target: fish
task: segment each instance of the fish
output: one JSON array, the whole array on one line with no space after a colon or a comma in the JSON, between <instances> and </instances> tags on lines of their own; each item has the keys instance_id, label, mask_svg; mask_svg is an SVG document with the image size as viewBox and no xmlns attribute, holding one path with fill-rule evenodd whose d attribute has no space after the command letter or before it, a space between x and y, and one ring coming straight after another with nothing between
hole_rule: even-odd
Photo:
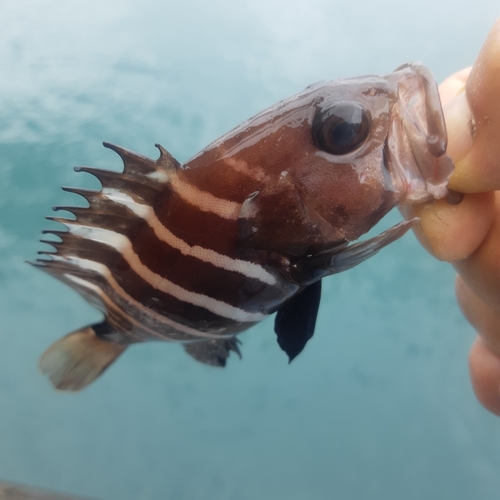
<instances>
[{"instance_id":1,"label":"fish","mask_svg":"<svg viewBox=\"0 0 500 500\"><path fill-rule=\"evenodd\" d=\"M109 143L103 145L122 157L123 172L76 166L75 171L90 173L100 181L102 189L62 188L86 199L88 207L61 206L53 208L72 215L46 217L65 226L62 230L43 231L59 239L41 239L53 247L31 263L70 286L105 315L103 320L69 333L49 347L40 358L39 367L58 390L78 391L97 379L131 344L148 341L180 342L189 356L208 365L223 367L232 351L241 358L239 334L274 313L274 328L279 346L292 362L313 336L321 295L321 279L356 266L405 234L416 220L404 220L371 239L356 241L394 207L447 197L447 182L455 165L446 153L447 135L437 85L431 72L422 63L407 63L385 76L373 75L319 82L255 115L207 146L183 165L158 143L159 157L154 160Z\"/></svg>"}]
</instances>

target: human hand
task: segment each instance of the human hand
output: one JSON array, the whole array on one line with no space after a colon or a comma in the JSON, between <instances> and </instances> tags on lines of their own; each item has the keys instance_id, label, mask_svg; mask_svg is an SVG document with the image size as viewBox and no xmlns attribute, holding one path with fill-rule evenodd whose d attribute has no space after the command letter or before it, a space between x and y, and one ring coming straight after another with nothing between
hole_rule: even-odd
<instances>
[{"instance_id":1,"label":"human hand","mask_svg":"<svg viewBox=\"0 0 500 500\"><path fill-rule=\"evenodd\" d=\"M487 38L473 67L461 71L450 77L440 86L440 90L448 133L448 153L454 161L456 168L449 182L449 188L458 193L465 193L460 204L452 205L443 200L404 209L405 216L418 216L420 220L415 230L418 239L429 252L440 260L451 262L457 271L456 292L458 303L464 315L476 330L478 335L470 351L469 366L472 383L477 399L491 412L500 415L500 18L494 25Z\"/></svg>"}]
</instances>

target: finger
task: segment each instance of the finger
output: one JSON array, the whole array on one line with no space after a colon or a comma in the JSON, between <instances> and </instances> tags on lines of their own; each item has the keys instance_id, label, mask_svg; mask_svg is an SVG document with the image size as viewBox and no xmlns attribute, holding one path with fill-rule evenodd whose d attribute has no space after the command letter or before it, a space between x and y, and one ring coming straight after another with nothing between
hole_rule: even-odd
<instances>
[{"instance_id":1,"label":"finger","mask_svg":"<svg viewBox=\"0 0 500 500\"><path fill-rule=\"evenodd\" d=\"M439 86L439 92L442 105L446 105L449 101L459 94L465 90L465 86L472 67L468 67L454 74L443 81Z\"/></svg>"},{"instance_id":2,"label":"finger","mask_svg":"<svg viewBox=\"0 0 500 500\"><path fill-rule=\"evenodd\" d=\"M500 359L489 350L484 343L480 336L478 336L471 349L469 356L469 368L472 386L477 398L482 405L491 412L500 416Z\"/></svg>"},{"instance_id":3,"label":"finger","mask_svg":"<svg viewBox=\"0 0 500 500\"><path fill-rule=\"evenodd\" d=\"M447 153L453 160L455 165L466 157L471 150L474 144L474 133L472 113L467 100L466 94L462 91L443 106L443 110L447 131L448 138Z\"/></svg>"},{"instance_id":4,"label":"finger","mask_svg":"<svg viewBox=\"0 0 500 500\"><path fill-rule=\"evenodd\" d=\"M456 291L457 301L464 315L479 334L471 349L469 357L469 367L472 384L476 396L483 406L496 415L500 415L500 310L492 307L480 299L467 285L460 276L456 278Z\"/></svg>"},{"instance_id":5,"label":"finger","mask_svg":"<svg viewBox=\"0 0 500 500\"><path fill-rule=\"evenodd\" d=\"M500 303L500 250L499 246L500 236L500 192L494 192L495 200L495 204L493 221L486 237L479 247L475 252L465 259L454 263L456 269L470 289L481 299L494 308L498 308Z\"/></svg>"},{"instance_id":6,"label":"finger","mask_svg":"<svg viewBox=\"0 0 500 500\"><path fill-rule=\"evenodd\" d=\"M405 218L419 217L420 221L414 228L414 232L422 245L436 258L450 262L455 262L471 255L478 247L485 237L491 224L493 216L493 194L467 194L459 205L451 205L442 200L415 206L401 208ZM455 163L461 160L469 153L473 145L473 139L471 125L472 115L463 89L472 68L467 68L456 73L444 81L439 88L441 99L445 103L443 108L448 134L448 143L447 152L452 158Z\"/></svg>"},{"instance_id":7,"label":"finger","mask_svg":"<svg viewBox=\"0 0 500 500\"><path fill-rule=\"evenodd\" d=\"M479 298L467 285L460 276L457 276L455 286L457 301L461 310L465 317L478 333L487 347L500 359L500 309L492 307Z\"/></svg>"},{"instance_id":8,"label":"finger","mask_svg":"<svg viewBox=\"0 0 500 500\"><path fill-rule=\"evenodd\" d=\"M451 189L462 192L482 192L500 189L500 127L500 18L491 29L467 80L466 91L467 100L474 118L474 129L475 133L474 142L469 152L462 158L456 159L456 168L449 184Z\"/></svg>"},{"instance_id":9,"label":"finger","mask_svg":"<svg viewBox=\"0 0 500 500\"><path fill-rule=\"evenodd\" d=\"M494 193L482 193L478 194L466 194L459 205L450 205L444 200L437 200L431 203L403 207L402 211L406 219L418 217L419 221L413 228L416 236L425 249L438 259L450 262L454 262L464 259L474 253L485 238L492 223L494 212Z\"/></svg>"}]
</instances>

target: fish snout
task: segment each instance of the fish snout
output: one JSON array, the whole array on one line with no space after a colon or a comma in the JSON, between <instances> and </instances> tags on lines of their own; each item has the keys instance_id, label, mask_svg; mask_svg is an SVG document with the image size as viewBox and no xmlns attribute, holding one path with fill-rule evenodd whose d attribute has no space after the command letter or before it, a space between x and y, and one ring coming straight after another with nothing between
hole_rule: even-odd
<instances>
[{"instance_id":1,"label":"fish snout","mask_svg":"<svg viewBox=\"0 0 500 500\"><path fill-rule=\"evenodd\" d=\"M454 168L451 158L446 154L447 140L446 127L437 85L430 70L420 63L414 62L399 67L393 74L397 79L398 98L397 111L392 120L392 135L399 135L399 138L391 137L392 147L398 166L400 180L405 186L404 203L411 203L423 201L434 198L439 199L448 195L447 184Z\"/></svg>"}]
</instances>

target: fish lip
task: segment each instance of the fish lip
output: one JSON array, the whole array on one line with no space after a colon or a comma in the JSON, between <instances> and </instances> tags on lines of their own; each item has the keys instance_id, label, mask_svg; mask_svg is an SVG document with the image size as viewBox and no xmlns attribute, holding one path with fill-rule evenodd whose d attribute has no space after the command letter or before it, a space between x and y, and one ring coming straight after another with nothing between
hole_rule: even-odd
<instances>
[{"instance_id":1,"label":"fish lip","mask_svg":"<svg viewBox=\"0 0 500 500\"><path fill-rule=\"evenodd\" d=\"M420 63L408 63L396 69L392 76L396 79L397 99L392 109L390 128L385 144L386 166L393 176L396 190L401 196L399 204L416 203L446 197L448 193L447 184L454 168L451 158L446 154L447 138L446 128L437 85L430 71Z\"/></svg>"}]
</instances>

